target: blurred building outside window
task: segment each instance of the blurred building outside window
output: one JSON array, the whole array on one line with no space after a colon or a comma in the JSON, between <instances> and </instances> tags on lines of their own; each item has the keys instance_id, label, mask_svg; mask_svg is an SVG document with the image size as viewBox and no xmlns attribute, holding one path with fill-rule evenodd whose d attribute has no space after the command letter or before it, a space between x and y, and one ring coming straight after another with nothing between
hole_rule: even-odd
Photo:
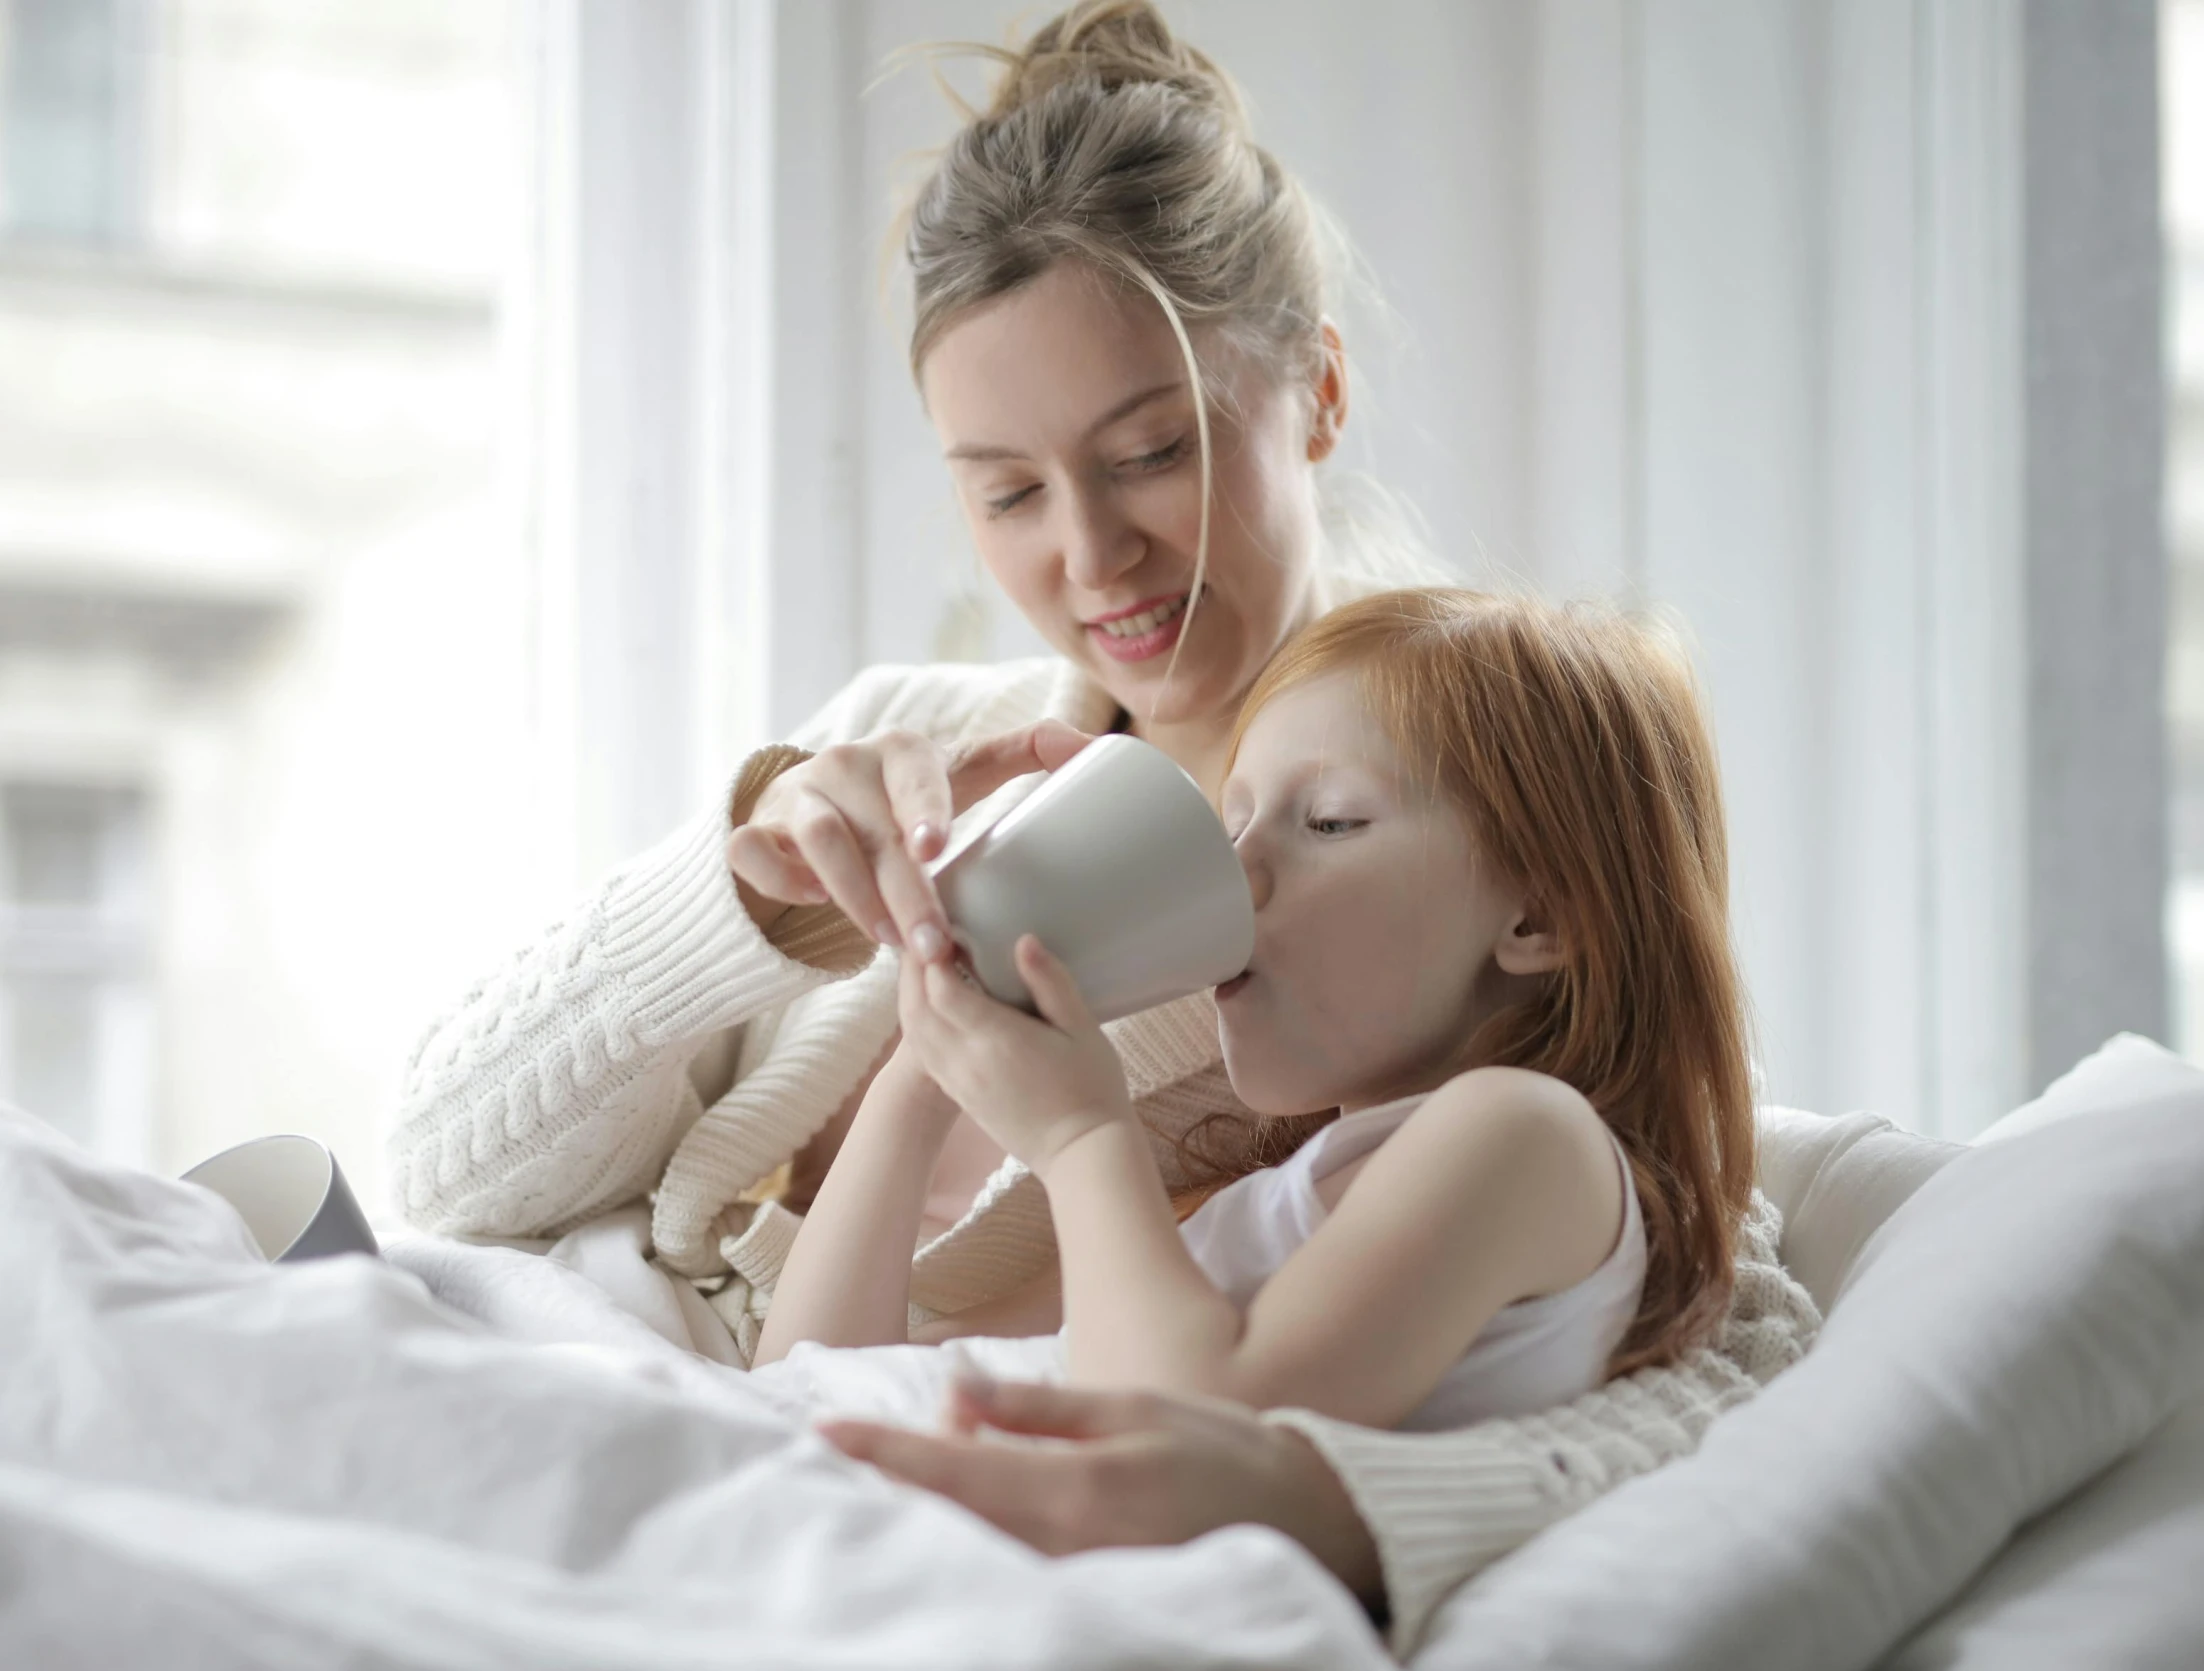
<instances>
[{"instance_id":1,"label":"blurred building outside window","mask_svg":"<svg viewBox=\"0 0 2204 1671\"><path fill-rule=\"evenodd\" d=\"M496 0L0 0L0 1094L104 1151L169 1172L263 1131L306 1131L333 1144L365 1201L384 1199L376 1134L419 1019L538 925L558 901L528 857L534 816L533 569L508 479L517 344L505 324L527 268L524 4Z\"/></svg>"},{"instance_id":2,"label":"blurred building outside window","mask_svg":"<svg viewBox=\"0 0 2204 1671\"><path fill-rule=\"evenodd\" d=\"M0 784L0 1069L17 1100L86 1144L113 1153L142 1157L149 1150L154 1124L151 1042L153 995L143 797L139 789L78 783L19 781Z\"/></svg>"}]
</instances>

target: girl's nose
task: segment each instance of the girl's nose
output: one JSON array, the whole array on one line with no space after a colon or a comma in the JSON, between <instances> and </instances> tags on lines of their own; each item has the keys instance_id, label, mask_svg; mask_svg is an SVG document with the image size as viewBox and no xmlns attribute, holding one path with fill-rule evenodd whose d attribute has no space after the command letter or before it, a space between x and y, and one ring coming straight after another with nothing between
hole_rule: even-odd
<instances>
[{"instance_id":1,"label":"girl's nose","mask_svg":"<svg viewBox=\"0 0 2204 1671\"><path fill-rule=\"evenodd\" d=\"M1260 857L1258 842L1250 832L1246 832L1235 842L1235 851L1247 876L1254 909L1260 914L1272 894L1273 884L1270 868Z\"/></svg>"}]
</instances>

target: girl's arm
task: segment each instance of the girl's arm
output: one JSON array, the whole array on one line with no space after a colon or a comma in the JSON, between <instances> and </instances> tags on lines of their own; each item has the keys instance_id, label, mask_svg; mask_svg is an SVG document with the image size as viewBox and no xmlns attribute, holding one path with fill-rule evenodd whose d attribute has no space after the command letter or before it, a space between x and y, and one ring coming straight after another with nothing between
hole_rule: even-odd
<instances>
[{"instance_id":1,"label":"girl's arm","mask_svg":"<svg viewBox=\"0 0 2204 1671\"><path fill-rule=\"evenodd\" d=\"M1009 1293L949 1315L911 1331L912 1344L939 1344L951 1339L979 1336L1016 1338L1055 1333L1064 1323L1060 1273L1052 1267Z\"/></svg>"},{"instance_id":2,"label":"girl's arm","mask_svg":"<svg viewBox=\"0 0 2204 1671\"><path fill-rule=\"evenodd\" d=\"M1241 1313L1214 1288L1183 1245L1149 1148L1137 1126L1121 1120L1089 1129L1047 1159L1044 1174L1059 1242L1074 1379L1228 1397L1259 1408L1289 1405L1376 1427L1392 1427L1422 1402L1490 1319L1507 1303L1580 1281L1605 1257L1622 1204L1614 1152L1589 1104L1560 1082L1518 1070L1488 1069L1462 1075L1434 1094L1365 1164L1329 1217Z\"/></svg>"},{"instance_id":3,"label":"girl's arm","mask_svg":"<svg viewBox=\"0 0 2204 1671\"><path fill-rule=\"evenodd\" d=\"M1365 1162L1320 1228L1240 1313L1208 1280L1185 1247L1114 1053L1063 965L1029 934L1015 948L1019 971L1042 1014L1024 1016L936 965L907 972L899 996L905 1036L949 1095L1044 1181L1056 1230L1074 1379L1228 1397L1260 1408L1292 1405L1375 1426L1390 1426L1413 1410L1504 1304L1569 1285L1594 1269L1612 1245L1622 1186L1611 1145L1596 1114L1578 1093L1548 1077L1509 1069L1476 1069L1440 1088Z\"/></svg>"},{"instance_id":4,"label":"girl's arm","mask_svg":"<svg viewBox=\"0 0 2204 1671\"><path fill-rule=\"evenodd\" d=\"M777 1283L752 1366L757 1368L781 1358L800 1340L844 1347L901 1343L907 1338L910 1269L929 1181L958 1111L905 1047L899 1047L876 1076L803 1223Z\"/></svg>"}]
</instances>

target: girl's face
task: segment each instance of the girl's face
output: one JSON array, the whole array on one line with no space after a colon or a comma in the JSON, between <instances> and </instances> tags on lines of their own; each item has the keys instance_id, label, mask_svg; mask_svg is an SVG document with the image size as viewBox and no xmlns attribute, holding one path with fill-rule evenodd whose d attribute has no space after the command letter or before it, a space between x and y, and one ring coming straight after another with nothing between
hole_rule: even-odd
<instances>
[{"instance_id":1,"label":"girl's face","mask_svg":"<svg viewBox=\"0 0 2204 1671\"><path fill-rule=\"evenodd\" d=\"M1176 339L1154 301L1127 296L1077 263L1062 262L1020 289L975 309L945 332L924 361L921 384L982 562L1015 605L1053 647L1079 665L1144 725L1226 720L1277 644L1306 617L1318 527L1312 463L1329 450L1345 397L1334 373L1317 392L1286 390L1235 355L1215 370L1224 399L1212 402L1213 498L1204 594L1189 626L1184 612L1194 585L1201 516L1199 440L1190 383Z\"/></svg>"},{"instance_id":2,"label":"girl's face","mask_svg":"<svg viewBox=\"0 0 2204 1671\"><path fill-rule=\"evenodd\" d=\"M1235 1089L1250 1108L1271 1115L1366 1107L1444 1083L1479 1022L1527 993L1531 979L1559 966L1559 945L1527 906L1523 891L1481 861L1461 814L1404 766L1387 735L1363 707L1353 675L1340 671L1291 687L1268 702L1250 723L1224 790L1221 812L1249 878L1256 910L1255 949L1247 972L1217 989L1224 1057Z\"/></svg>"}]
</instances>

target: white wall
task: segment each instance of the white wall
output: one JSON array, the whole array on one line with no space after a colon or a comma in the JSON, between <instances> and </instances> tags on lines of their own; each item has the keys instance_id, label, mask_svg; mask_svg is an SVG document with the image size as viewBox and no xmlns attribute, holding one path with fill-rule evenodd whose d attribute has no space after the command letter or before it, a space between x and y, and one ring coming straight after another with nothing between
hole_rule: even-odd
<instances>
[{"instance_id":1,"label":"white wall","mask_svg":"<svg viewBox=\"0 0 2204 1671\"><path fill-rule=\"evenodd\" d=\"M1539 22L1535 9L1507 1L1445 5L1191 0L1171 10L1178 27L1234 73L1251 102L1257 132L1341 223L1383 294L1344 297L1344 320L1358 380L1342 468L1370 471L1417 505L1444 556L1467 569L1482 558L1515 570L1534 567L1532 435L1524 420L1533 409L1532 67ZM948 588L976 582L975 564L907 370L905 312L884 310L868 282L857 299L863 333L860 489L864 611L861 651L868 660L926 658L938 645ZM854 258L868 276L888 222L890 171L952 131L957 115L921 67L909 68L863 99L854 209L845 215ZM925 40L1005 40L1009 23L1032 12L986 0L852 5L858 48L850 72L866 79L899 47ZM1036 652L1039 640L989 597L989 649L996 655ZM978 70L965 69L959 85L976 89Z\"/></svg>"},{"instance_id":2,"label":"white wall","mask_svg":"<svg viewBox=\"0 0 2204 1671\"><path fill-rule=\"evenodd\" d=\"M1730 796L1736 936L1758 1009L1768 1094L1814 1107L1872 1106L1919 1127L1966 1135L2059 1065L2029 1060L2028 651L2021 517L2020 12L1999 0L1482 0L1478 1L1180 0L1172 17L1241 79L1261 138L1334 212L1382 290L1383 308L1343 304L1359 381L1348 456L1420 507L1438 551L1466 575L1517 574L1557 591L1612 591L1683 613L1711 694ZM754 521L719 588L763 598L737 636L763 682L743 734L782 733L866 662L1032 653L1038 641L981 583L905 365L904 319L876 285L892 190L958 119L921 66L873 84L892 50L923 41L1003 38L1036 12L994 0L741 0L722 79L772 103L763 210L714 197L711 212L767 253L760 283L716 293L756 308L763 342L728 400L760 403L754 445L732 456L730 494Z\"/></svg>"},{"instance_id":3,"label":"white wall","mask_svg":"<svg viewBox=\"0 0 2204 1671\"><path fill-rule=\"evenodd\" d=\"M1926 427L1963 434L1981 415L1971 404L1925 410L1917 359L1939 363L1924 302L1934 249L1914 225L1942 85L1915 64L1920 12L1902 0L1795 0L1745 7L1698 0L1326 4L1185 0L1173 18L1243 82L1260 136L1336 215L1382 291L1382 308L1346 303L1359 380L1349 456L1420 508L1439 553L1467 574L1516 573L1561 591L1616 591L1676 606L1692 628L1715 705L1731 805L1738 937L1758 1007L1770 1094L1815 1106L1871 1104L1916 1123L1966 1130L2018 1097L2017 1013L1995 976L2012 957L1989 907L1941 921L1928 912L1937 825L1922 787L1951 763L1936 754L1920 465ZM906 369L901 324L870 285L897 166L950 132L956 115L920 68L856 95L894 49L920 40L1001 39L1019 9L979 0L803 7L803 42L783 30L779 70L802 85L802 112L777 131L804 183L775 221L809 278L780 323L817 358L799 434L833 434L850 508L775 555L842 612L786 650L775 718L787 724L864 661L969 652L960 591L988 604L984 654L1030 653L1037 641L981 584ZM1975 993L1985 1047L1955 1076L1933 1002L1939 980ZM1980 839L2013 787L1993 774L1950 842ZM2015 885L1991 853L1971 853L1973 896L1995 903ZM855 398L855 422L817 416L835 398ZM1952 968L1952 947L1991 928ZM1991 513L1970 503L1963 534ZM837 333L856 331L855 368ZM857 108L854 146L838 125Z\"/></svg>"}]
</instances>

